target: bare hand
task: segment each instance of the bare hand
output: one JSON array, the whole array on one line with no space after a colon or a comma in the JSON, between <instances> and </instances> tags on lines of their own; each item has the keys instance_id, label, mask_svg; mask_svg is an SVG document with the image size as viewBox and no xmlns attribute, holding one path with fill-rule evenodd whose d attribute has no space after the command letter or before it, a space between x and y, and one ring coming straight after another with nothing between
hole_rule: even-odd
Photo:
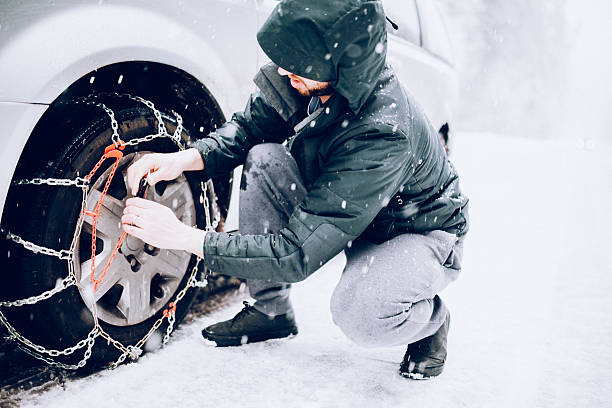
<instances>
[{"instance_id":1,"label":"bare hand","mask_svg":"<svg viewBox=\"0 0 612 408\"><path fill-rule=\"evenodd\" d=\"M154 186L157 182L167 180L172 180L178 177L183 171L194 170L200 170L204 168L203 162L199 153L195 148L173 153L155 153L147 154L143 156L129 167L127 172L128 185L134 197L137 193L139 183L142 178L148 174L147 181L150 186Z\"/></svg>"},{"instance_id":2,"label":"bare hand","mask_svg":"<svg viewBox=\"0 0 612 408\"><path fill-rule=\"evenodd\" d=\"M185 250L202 257L205 232L201 230L188 226L182 223L169 208L155 202L149 200L138 198L131 198L126 201L126 206L121 220L123 225L123 229L129 234L140 239L146 243L159 248Z\"/></svg>"}]
</instances>

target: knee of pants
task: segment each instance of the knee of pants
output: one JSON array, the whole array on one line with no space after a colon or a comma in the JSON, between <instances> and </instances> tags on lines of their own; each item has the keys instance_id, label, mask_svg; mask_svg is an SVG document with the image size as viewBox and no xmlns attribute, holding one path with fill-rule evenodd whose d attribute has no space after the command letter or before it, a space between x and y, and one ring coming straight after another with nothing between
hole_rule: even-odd
<instances>
[{"instance_id":1,"label":"knee of pants","mask_svg":"<svg viewBox=\"0 0 612 408\"><path fill-rule=\"evenodd\" d=\"M395 341L397 327L402 326L403 336L410 329L406 323L411 313L412 304L387 301L367 288L358 289L352 288L336 288L331 298L330 307L333 321L350 340L359 345L368 347L389 346ZM415 327L415 331L419 329Z\"/></svg>"},{"instance_id":2,"label":"knee of pants","mask_svg":"<svg viewBox=\"0 0 612 408\"><path fill-rule=\"evenodd\" d=\"M284 146L276 143L264 143L253 146L249 151L245 160L244 169L245 172L249 172L252 168L261 169L272 169L274 163L278 164L286 160L286 156L289 154Z\"/></svg>"}]
</instances>

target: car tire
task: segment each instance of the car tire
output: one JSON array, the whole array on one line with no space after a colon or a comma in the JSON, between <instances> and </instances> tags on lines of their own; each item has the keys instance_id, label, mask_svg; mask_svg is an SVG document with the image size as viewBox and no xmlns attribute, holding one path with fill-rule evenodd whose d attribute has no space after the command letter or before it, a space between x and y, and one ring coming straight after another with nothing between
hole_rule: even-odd
<instances>
[{"instance_id":1,"label":"car tire","mask_svg":"<svg viewBox=\"0 0 612 408\"><path fill-rule=\"evenodd\" d=\"M187 286L196 258L183 252L183 256L154 248L137 249L140 256L125 253L139 246L135 241L115 258L122 277L95 302L105 315L99 315L100 326L106 333L126 346L135 344L146 335L181 290ZM16 178L48 177L71 179L85 176L94 166L111 142L112 131L108 115L99 107L70 103L54 107L47 113L43 126L39 126L35 131L48 133L49 145L22 159L16 173ZM48 299L32 305L3 308L3 312L18 331L34 342L50 349L64 349L87 337L93 326L92 301L84 287L89 273L85 266L90 257L91 228L88 235L85 222L73 259L79 287L73 285ZM82 191L77 187L16 185L10 189L3 217L3 227L36 244L58 250L70 247L82 207ZM3 299L10 300L33 296L55 287L68 276L67 261L55 257L32 253L22 246L6 241L6 268L0 273ZM121 138L125 141L157 133L158 123L151 110L132 101L119 99L105 102L114 112ZM204 208L200 205L201 185L196 173L183 177L182 182L159 183L150 194L158 198L171 191L181 200L180 208L189 207L188 222L202 228L205 224ZM125 148L124 157L109 190L109 197L117 203L128 198L122 174L130 163L129 158L137 158L143 151L166 152L177 151L177 146L168 138L157 139ZM91 359L97 365L118 359L119 349L98 336ZM109 243L115 244L109 232L119 209L102 208L113 222L107 222L108 235L101 231L97 240L97 256L109 251ZM176 324L182 320L196 294L195 288L188 288L184 297L176 306ZM113 160L106 160L91 181L89 199L97 183L102 185ZM168 324L165 320L145 346L146 350L158 347ZM72 365L83 357L81 350L73 355L59 359ZM172 115L163 114L167 129L171 135L175 128ZM139 281L133 276L145 276L141 280L151 286L148 300L143 285L132 284ZM128 273L123 270L137 257L141 267ZM117 237L121 232L119 223L115 232ZM103 268L97 265L96 277Z\"/></svg>"}]
</instances>

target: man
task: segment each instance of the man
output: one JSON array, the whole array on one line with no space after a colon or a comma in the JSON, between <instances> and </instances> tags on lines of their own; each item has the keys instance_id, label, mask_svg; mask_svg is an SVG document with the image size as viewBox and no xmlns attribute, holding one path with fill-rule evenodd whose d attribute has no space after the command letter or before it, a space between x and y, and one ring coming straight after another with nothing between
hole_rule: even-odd
<instances>
[{"instance_id":1,"label":"man","mask_svg":"<svg viewBox=\"0 0 612 408\"><path fill-rule=\"evenodd\" d=\"M449 312L437 293L459 275L463 236L467 231L467 200L459 190L457 174L445 155L444 147L422 111L400 85L391 68L385 65L386 47L385 17L380 2L359 0L325 1L281 0L257 35L259 44L274 64L263 67L255 80L261 90L252 95L244 111L234 115L232 120L182 153L146 155L129 169L128 177L134 193L139 179L150 170L149 183L172 179L187 170L203 170L207 178L223 174L244 163L240 202L240 234L205 232L182 225L166 207L145 200L130 198L123 217L125 231L157 247L185 249L203 257L207 267L216 272L246 278L255 305L248 305L232 319L204 328L202 335L222 347L298 334L289 297L290 283L303 280L344 249L348 261L330 304L334 322L356 343L368 346L408 345L399 373L409 378L428 378L441 374L445 362Z\"/></svg>"}]
</instances>

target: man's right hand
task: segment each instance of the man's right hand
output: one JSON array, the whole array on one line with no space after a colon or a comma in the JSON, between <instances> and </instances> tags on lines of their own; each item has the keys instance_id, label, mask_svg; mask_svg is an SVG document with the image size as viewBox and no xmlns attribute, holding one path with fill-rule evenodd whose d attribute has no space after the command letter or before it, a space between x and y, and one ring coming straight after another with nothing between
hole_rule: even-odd
<instances>
[{"instance_id":1,"label":"man's right hand","mask_svg":"<svg viewBox=\"0 0 612 408\"><path fill-rule=\"evenodd\" d=\"M200 154L195 148L185 150L173 153L158 153L146 154L130 166L127 171L128 184L133 196L137 194L139 183L143 176L147 176L147 181L150 186L154 186L157 182L167 180L172 180L176 178L184 171L202 170L205 167Z\"/></svg>"}]
</instances>

